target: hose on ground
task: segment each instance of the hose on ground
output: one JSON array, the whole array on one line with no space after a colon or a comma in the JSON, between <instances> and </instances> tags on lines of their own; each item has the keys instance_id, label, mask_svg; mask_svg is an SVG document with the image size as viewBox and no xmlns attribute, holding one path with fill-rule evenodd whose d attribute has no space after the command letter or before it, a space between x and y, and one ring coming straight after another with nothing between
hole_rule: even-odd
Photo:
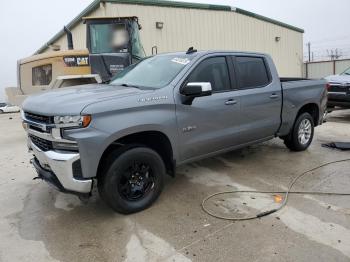
<instances>
[{"instance_id":1,"label":"hose on ground","mask_svg":"<svg viewBox=\"0 0 350 262\"><path fill-rule=\"evenodd\" d=\"M292 194L315 195L327 195L346 196L350 196L350 193L325 192L307 191L292 191L293 187L297 181L306 175L312 172L327 166L337 163L345 162L350 161L350 157L349 159L345 159L333 161L328 162L308 170L300 174L293 179L289 185L286 191L269 191L249 190L245 190L223 191L212 194L205 198L202 202L202 208L205 212L211 216L219 219L235 221L250 220L260 218L274 213L284 208L287 204L289 195ZM224 216L216 213L208 209L205 205L207 201L214 197L219 195L230 194L237 194L239 193L243 193L266 194L284 194L284 199L280 206L277 208L261 212L255 215L243 217L234 217Z\"/></svg>"}]
</instances>

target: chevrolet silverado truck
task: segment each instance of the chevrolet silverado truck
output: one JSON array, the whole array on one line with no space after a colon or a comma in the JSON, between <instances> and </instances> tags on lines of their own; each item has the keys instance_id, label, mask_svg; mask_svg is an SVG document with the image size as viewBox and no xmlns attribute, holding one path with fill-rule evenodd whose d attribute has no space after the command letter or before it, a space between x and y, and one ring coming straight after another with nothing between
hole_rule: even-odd
<instances>
[{"instance_id":1,"label":"chevrolet silverado truck","mask_svg":"<svg viewBox=\"0 0 350 262\"><path fill-rule=\"evenodd\" d=\"M329 76L325 78L328 82L329 83L328 88L328 108L332 109L333 108L335 107L350 108L350 68L348 68L342 73L338 75L335 75Z\"/></svg>"},{"instance_id":2,"label":"chevrolet silverado truck","mask_svg":"<svg viewBox=\"0 0 350 262\"><path fill-rule=\"evenodd\" d=\"M307 149L312 141L314 133L314 127L321 124L327 101L326 81L289 78L279 78L276 68L270 56L257 53L214 51L198 51L190 48L187 52L169 53L146 58L122 71L108 84L94 84L64 88L29 97L24 101L22 114L23 125L28 135L28 145L33 154L32 162L39 177L63 192L86 196L90 195L95 183L101 198L115 211L123 213L133 213L149 207L159 196L163 187L165 174L175 176L175 168L180 165L265 141L277 137L282 138L286 146L293 151L302 151Z\"/></svg>"}]
</instances>

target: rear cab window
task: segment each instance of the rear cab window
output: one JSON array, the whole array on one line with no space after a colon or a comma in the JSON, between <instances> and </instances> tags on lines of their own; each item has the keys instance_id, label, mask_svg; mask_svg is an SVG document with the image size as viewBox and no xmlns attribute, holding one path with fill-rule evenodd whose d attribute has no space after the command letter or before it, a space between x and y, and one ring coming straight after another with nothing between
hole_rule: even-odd
<instances>
[{"instance_id":1,"label":"rear cab window","mask_svg":"<svg viewBox=\"0 0 350 262\"><path fill-rule=\"evenodd\" d=\"M235 67L239 89L257 88L266 86L271 82L271 78L269 70L263 57L241 56L235 56Z\"/></svg>"}]
</instances>

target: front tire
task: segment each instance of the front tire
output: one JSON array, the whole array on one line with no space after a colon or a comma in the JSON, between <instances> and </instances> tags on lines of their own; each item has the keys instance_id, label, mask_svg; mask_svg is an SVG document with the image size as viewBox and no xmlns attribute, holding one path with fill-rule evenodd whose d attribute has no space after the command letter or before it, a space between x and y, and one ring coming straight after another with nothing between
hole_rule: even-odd
<instances>
[{"instance_id":1,"label":"front tire","mask_svg":"<svg viewBox=\"0 0 350 262\"><path fill-rule=\"evenodd\" d=\"M163 188L164 175L166 171L164 163L158 153L151 149L146 147L135 147L133 148L124 150L119 150L114 154L112 154L112 158L105 170L101 175L98 181L98 188L101 198L114 210L120 213L127 214L134 213L145 209L152 205L159 196Z\"/></svg>"},{"instance_id":2,"label":"front tire","mask_svg":"<svg viewBox=\"0 0 350 262\"><path fill-rule=\"evenodd\" d=\"M290 134L286 137L284 138L284 142L287 147L292 151L303 151L307 149L310 145L313 139L314 133L314 122L312 116L308 113L306 112L299 115L296 120Z\"/></svg>"}]
</instances>

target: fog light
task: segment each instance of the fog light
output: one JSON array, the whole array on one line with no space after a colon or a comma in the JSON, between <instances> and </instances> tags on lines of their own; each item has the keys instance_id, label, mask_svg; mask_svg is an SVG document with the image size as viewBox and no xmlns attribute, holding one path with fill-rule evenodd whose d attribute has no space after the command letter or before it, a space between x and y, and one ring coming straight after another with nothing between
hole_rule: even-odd
<instances>
[{"instance_id":1,"label":"fog light","mask_svg":"<svg viewBox=\"0 0 350 262\"><path fill-rule=\"evenodd\" d=\"M53 148L59 150L77 151L78 151L78 144L76 143L57 142L53 142Z\"/></svg>"}]
</instances>

